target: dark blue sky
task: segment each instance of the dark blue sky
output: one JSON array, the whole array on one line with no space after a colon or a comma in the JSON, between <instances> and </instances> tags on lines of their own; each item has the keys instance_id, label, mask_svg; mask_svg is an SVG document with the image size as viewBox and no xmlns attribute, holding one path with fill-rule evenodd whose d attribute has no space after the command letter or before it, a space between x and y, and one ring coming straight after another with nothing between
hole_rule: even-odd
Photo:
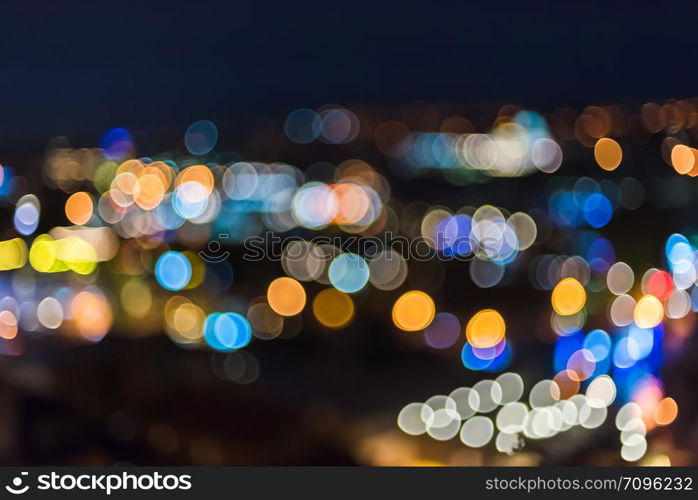
<instances>
[{"instance_id":1,"label":"dark blue sky","mask_svg":"<svg viewBox=\"0 0 698 500\"><path fill-rule=\"evenodd\" d=\"M242 129L253 114L281 116L295 107L320 105L325 102L395 104L417 99L524 104L544 111L559 106L579 106L601 102L637 103L648 99L697 96L695 55L697 4L691 1L665 2L646 8L639 2L584 1L580 2L410 2L366 2L160 1L82 2L73 4L48 0L5 0L0 9L0 146L31 147L57 135L75 136L94 142L105 128L119 125L145 132L180 130L193 120L207 117Z\"/></svg>"}]
</instances>

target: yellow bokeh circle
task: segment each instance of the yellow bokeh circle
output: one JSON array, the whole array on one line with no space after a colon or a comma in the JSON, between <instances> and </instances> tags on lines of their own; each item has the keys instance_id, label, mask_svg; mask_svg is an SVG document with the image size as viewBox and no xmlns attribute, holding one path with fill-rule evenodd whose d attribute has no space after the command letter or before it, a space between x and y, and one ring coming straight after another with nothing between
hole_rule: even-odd
<instances>
[{"instance_id":1,"label":"yellow bokeh circle","mask_svg":"<svg viewBox=\"0 0 698 500\"><path fill-rule=\"evenodd\" d=\"M271 308L278 314L285 316L293 316L300 313L303 309L306 303L306 294L302 285L294 279L287 277L281 277L272 281L267 290L267 300Z\"/></svg>"},{"instance_id":2,"label":"yellow bokeh circle","mask_svg":"<svg viewBox=\"0 0 698 500\"><path fill-rule=\"evenodd\" d=\"M424 292L417 290L412 290L404 294L395 302L392 312L392 319L395 325L402 330L407 331L418 331L427 327L432 321L435 315L435 307L434 302L430 296Z\"/></svg>"},{"instance_id":3,"label":"yellow bokeh circle","mask_svg":"<svg viewBox=\"0 0 698 500\"><path fill-rule=\"evenodd\" d=\"M562 316L567 316L575 314L582 310L586 302L586 293L584 288L579 281L573 278L565 278L559 282L553 290L551 298L552 305L556 313Z\"/></svg>"},{"instance_id":4,"label":"yellow bokeh circle","mask_svg":"<svg viewBox=\"0 0 698 500\"><path fill-rule=\"evenodd\" d=\"M601 138L596 143L594 147L594 157L601 168L607 171L615 170L621 163L623 154L620 145L615 140L608 138Z\"/></svg>"},{"instance_id":5,"label":"yellow bokeh circle","mask_svg":"<svg viewBox=\"0 0 698 500\"><path fill-rule=\"evenodd\" d=\"M333 288L329 288L320 292L313 301L312 308L314 314L316 318L322 325L332 328L340 328L348 324L354 316L354 305L350 296L340 291Z\"/></svg>"},{"instance_id":6,"label":"yellow bokeh circle","mask_svg":"<svg viewBox=\"0 0 698 500\"><path fill-rule=\"evenodd\" d=\"M506 331L506 325L504 320L500 313L493 309L485 309L476 313L469 321L466 327L466 337L471 346L478 348L489 348L497 345L504 339Z\"/></svg>"},{"instance_id":7,"label":"yellow bokeh circle","mask_svg":"<svg viewBox=\"0 0 698 500\"><path fill-rule=\"evenodd\" d=\"M652 295L648 294L639 299L634 310L634 320L638 327L643 328L652 328L658 325L663 320L664 314L663 305L659 299Z\"/></svg>"}]
</instances>

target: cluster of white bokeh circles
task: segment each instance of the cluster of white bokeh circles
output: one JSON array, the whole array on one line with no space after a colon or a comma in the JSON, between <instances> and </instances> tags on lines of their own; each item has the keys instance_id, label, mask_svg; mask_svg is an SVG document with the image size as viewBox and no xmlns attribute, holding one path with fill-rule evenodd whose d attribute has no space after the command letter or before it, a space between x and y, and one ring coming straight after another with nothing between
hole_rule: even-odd
<instances>
[{"instance_id":1,"label":"cluster of white bokeh circles","mask_svg":"<svg viewBox=\"0 0 698 500\"><path fill-rule=\"evenodd\" d=\"M642 418L642 409L636 402L629 402L622 406L616 415L615 423L616 427L620 432L621 452L621 457L625 460L631 462L637 461L643 457L647 450L647 446L646 435L647 431L646 426Z\"/></svg>"},{"instance_id":2,"label":"cluster of white bokeh circles","mask_svg":"<svg viewBox=\"0 0 698 500\"><path fill-rule=\"evenodd\" d=\"M446 441L459 435L461 442L470 448L480 448L493 441L498 452L512 454L524 446L524 439L549 439L576 426L588 429L599 428L608 418L608 408L616 398L617 390L613 379L607 375L599 375L590 382L584 394L575 394L567 399L561 399L561 390L554 380L541 380L529 390L528 404L521 401L524 391L523 379L517 373L507 372L492 380L482 380L471 387L461 387L454 390L448 395L435 395L423 403L415 402L407 404L400 412L397 419L398 427L407 434L415 436L426 434L435 440ZM640 407L635 403L628 403L620 409L616 418L616 425L621 432L621 455L624 460L635 461L643 457L647 447L645 439L646 430L642 420ZM498 409L495 417L484 416Z\"/></svg>"},{"instance_id":3,"label":"cluster of white bokeh circles","mask_svg":"<svg viewBox=\"0 0 698 500\"><path fill-rule=\"evenodd\" d=\"M523 381L519 375L514 373L505 373L493 380L483 380L470 387L461 387L454 390L449 394L432 396L423 403L410 403L401 410L397 418L398 427L404 432L410 435L418 435L427 434L434 439L441 441L449 440L459 435L462 442L469 447L478 448L487 445L495 435L495 424L491 418L483 415L492 412L498 408L511 408L523 396L524 386ZM495 439L499 450L501 441L504 448L511 449L518 441L507 444L499 436ZM506 425L506 419L504 419L502 425ZM513 414L510 409L506 412ZM500 428L500 421L496 426Z\"/></svg>"}]
</instances>

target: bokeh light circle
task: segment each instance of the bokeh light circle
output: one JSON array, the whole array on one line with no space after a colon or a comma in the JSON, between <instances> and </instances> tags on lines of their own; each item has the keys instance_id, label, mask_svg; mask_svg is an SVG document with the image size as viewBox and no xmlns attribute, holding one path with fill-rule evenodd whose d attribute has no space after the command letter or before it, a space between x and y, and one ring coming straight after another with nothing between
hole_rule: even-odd
<instances>
[{"instance_id":1,"label":"bokeh light circle","mask_svg":"<svg viewBox=\"0 0 698 500\"><path fill-rule=\"evenodd\" d=\"M189 282L192 276L192 267L190 262L182 253L175 251L169 251L162 254L158 259L155 266L155 276L159 284L165 289L174 291L184 289Z\"/></svg>"},{"instance_id":2,"label":"bokeh light circle","mask_svg":"<svg viewBox=\"0 0 698 500\"><path fill-rule=\"evenodd\" d=\"M218 351L227 352L242 348L249 344L252 337L252 329L248 320L240 314L227 312L228 313L214 313L206 317L203 327L203 335L205 340L209 346Z\"/></svg>"},{"instance_id":3,"label":"bokeh light circle","mask_svg":"<svg viewBox=\"0 0 698 500\"><path fill-rule=\"evenodd\" d=\"M218 138L218 131L214 123L208 120L200 120L193 123L187 128L184 139L187 150L194 155L203 155L209 153L216 145Z\"/></svg>"},{"instance_id":4,"label":"bokeh light circle","mask_svg":"<svg viewBox=\"0 0 698 500\"><path fill-rule=\"evenodd\" d=\"M367 284L370 274L369 267L363 258L358 255L349 253L345 253L338 256L330 263L328 276L331 283L336 289L346 293L354 293L362 289Z\"/></svg>"},{"instance_id":5,"label":"bokeh light circle","mask_svg":"<svg viewBox=\"0 0 698 500\"><path fill-rule=\"evenodd\" d=\"M653 295L648 294L639 299L635 307L633 319L639 328L652 328L658 325L662 320L664 316L664 309L660 300Z\"/></svg>"},{"instance_id":6,"label":"bokeh light circle","mask_svg":"<svg viewBox=\"0 0 698 500\"><path fill-rule=\"evenodd\" d=\"M461 330L461 326L457 317L450 313L437 313L430 325L425 329L424 334L426 343L431 347L438 349L446 349L454 345L460 337Z\"/></svg>"},{"instance_id":7,"label":"bokeh light circle","mask_svg":"<svg viewBox=\"0 0 698 500\"><path fill-rule=\"evenodd\" d=\"M551 300L555 312L563 316L567 316L575 314L581 310L584 306L586 301L586 293L583 286L575 278L565 278L558 283L553 290Z\"/></svg>"},{"instance_id":8,"label":"bokeh light circle","mask_svg":"<svg viewBox=\"0 0 698 500\"><path fill-rule=\"evenodd\" d=\"M297 280L287 277L280 277L271 282L267 290L267 300L271 308L278 314L285 316L293 316L299 314L305 306L306 302L306 294L304 288Z\"/></svg>"},{"instance_id":9,"label":"bokeh light circle","mask_svg":"<svg viewBox=\"0 0 698 500\"><path fill-rule=\"evenodd\" d=\"M500 313L493 309L486 309L478 312L470 319L466 327L466 338L471 345L476 348L490 348L495 346L501 342L504 338L506 330L506 325L504 320Z\"/></svg>"},{"instance_id":10,"label":"bokeh light circle","mask_svg":"<svg viewBox=\"0 0 698 500\"><path fill-rule=\"evenodd\" d=\"M615 170L621 163L623 155L621 147L615 140L608 138L601 138L596 143L594 147L594 156L597 162L602 169L609 171Z\"/></svg>"},{"instance_id":11,"label":"bokeh light circle","mask_svg":"<svg viewBox=\"0 0 698 500\"><path fill-rule=\"evenodd\" d=\"M331 287L320 292L314 299L312 305L313 312L317 320L323 325L330 328L340 328L345 326L352 320L354 313L354 304L350 296Z\"/></svg>"},{"instance_id":12,"label":"bokeh light circle","mask_svg":"<svg viewBox=\"0 0 698 500\"><path fill-rule=\"evenodd\" d=\"M68 219L74 224L79 225L83 225L89 221L92 216L94 207L92 198L87 192L76 192L69 197L65 205L65 212Z\"/></svg>"},{"instance_id":13,"label":"bokeh light circle","mask_svg":"<svg viewBox=\"0 0 698 500\"><path fill-rule=\"evenodd\" d=\"M492 438L494 434L494 425L489 417L481 416L474 416L466 421L461 428L460 439L463 444L472 448L479 448L485 446Z\"/></svg>"},{"instance_id":14,"label":"bokeh light circle","mask_svg":"<svg viewBox=\"0 0 698 500\"><path fill-rule=\"evenodd\" d=\"M430 325L435 315L435 305L433 299L423 291L415 290L407 292L397 299L392 310L392 319L395 325L402 330L407 331L417 331L422 330Z\"/></svg>"}]
</instances>

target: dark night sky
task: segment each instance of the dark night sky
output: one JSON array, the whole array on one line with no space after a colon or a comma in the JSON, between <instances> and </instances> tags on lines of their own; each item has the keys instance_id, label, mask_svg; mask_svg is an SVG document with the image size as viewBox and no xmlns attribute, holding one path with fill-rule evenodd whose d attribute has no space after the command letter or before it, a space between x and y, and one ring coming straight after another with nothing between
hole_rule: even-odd
<instances>
[{"instance_id":1,"label":"dark night sky","mask_svg":"<svg viewBox=\"0 0 698 500\"><path fill-rule=\"evenodd\" d=\"M209 117L221 126L244 128L252 114L283 116L294 107L319 105L326 102L396 104L416 99L523 104L544 111L559 106L579 107L598 102L618 102L633 105L651 99L694 96L698 67L694 62L698 5L694 1L657 2L650 9L639 2L526 2L368 2L160 1L82 2L75 4L50 0L5 0L0 7L0 145L3 149L36 147L56 135L77 136L93 145L106 127L123 126L146 133L181 130L192 120Z\"/></svg>"}]
</instances>

